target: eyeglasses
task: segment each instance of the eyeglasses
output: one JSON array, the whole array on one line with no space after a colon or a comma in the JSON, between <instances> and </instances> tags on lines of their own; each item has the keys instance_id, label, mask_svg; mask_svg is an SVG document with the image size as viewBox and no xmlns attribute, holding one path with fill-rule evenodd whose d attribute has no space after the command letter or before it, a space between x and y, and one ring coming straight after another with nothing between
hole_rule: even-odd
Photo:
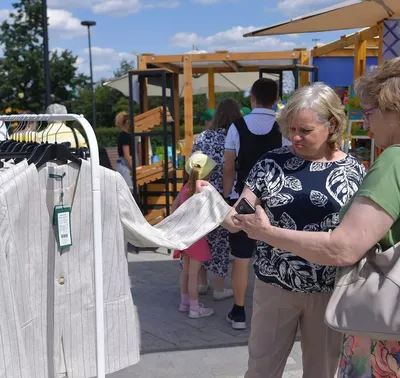
<instances>
[{"instance_id":1,"label":"eyeglasses","mask_svg":"<svg viewBox=\"0 0 400 378\"><path fill-rule=\"evenodd\" d=\"M374 108L369 108L362 110L362 114L365 121L368 122L369 122L369 118L372 114L372 113L379 108L376 107L372 107Z\"/></svg>"}]
</instances>

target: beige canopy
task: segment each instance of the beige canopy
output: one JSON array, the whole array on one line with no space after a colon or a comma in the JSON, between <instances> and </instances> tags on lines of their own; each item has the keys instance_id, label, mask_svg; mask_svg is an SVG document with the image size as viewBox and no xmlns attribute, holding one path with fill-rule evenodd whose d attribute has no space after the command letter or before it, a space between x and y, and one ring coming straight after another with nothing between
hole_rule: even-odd
<instances>
[{"instance_id":1,"label":"beige canopy","mask_svg":"<svg viewBox=\"0 0 400 378\"><path fill-rule=\"evenodd\" d=\"M328 31L336 30L357 29L372 26L383 20L390 18L400 18L400 0L349 0L321 10L274 25L245 34L244 37L250 37L274 35Z\"/></svg>"}]
</instances>

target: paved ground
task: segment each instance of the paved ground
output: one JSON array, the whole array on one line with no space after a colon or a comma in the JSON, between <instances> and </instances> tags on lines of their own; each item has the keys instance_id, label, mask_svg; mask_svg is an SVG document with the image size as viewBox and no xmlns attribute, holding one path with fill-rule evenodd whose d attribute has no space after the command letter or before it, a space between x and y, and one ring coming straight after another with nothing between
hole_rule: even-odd
<instances>
[{"instance_id":1,"label":"paved ground","mask_svg":"<svg viewBox=\"0 0 400 378\"><path fill-rule=\"evenodd\" d=\"M107 378L184 378L188 377L199 378L242 378L246 370L248 353L247 346L249 331L234 331L225 320L225 316L229 311L232 304L231 300L216 302L212 300L211 292L201 300L206 304L214 308L215 314L209 318L193 320L177 311L180 299L178 286L179 268L179 263L167 255L153 252L142 252L138 255L130 253L129 260L129 272L131 277L133 297L139 312L142 335L142 359L140 363L117 373L112 374ZM297 342L288 361L284 378L297 378L302 376L300 344ZM251 317L251 296L253 281L248 291L247 307L246 311L249 321Z\"/></svg>"}]
</instances>

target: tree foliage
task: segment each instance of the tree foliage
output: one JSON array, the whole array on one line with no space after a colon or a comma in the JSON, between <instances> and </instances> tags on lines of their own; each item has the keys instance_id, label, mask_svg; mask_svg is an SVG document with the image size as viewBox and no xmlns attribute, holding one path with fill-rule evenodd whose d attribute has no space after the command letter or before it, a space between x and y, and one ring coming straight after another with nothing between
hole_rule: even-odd
<instances>
[{"instance_id":1,"label":"tree foliage","mask_svg":"<svg viewBox=\"0 0 400 378\"><path fill-rule=\"evenodd\" d=\"M4 78L0 81L0 109L10 108L43 113L45 92L42 14L41 0L21 0L12 4L13 10L8 20L4 21L0 27L0 43L3 47L3 55L0 59L0 77ZM50 70L53 102L60 102L68 106L76 96L78 88L86 85L88 78L83 75L78 75L76 65L77 57L73 55L71 51L65 51L59 52L55 51L50 54Z\"/></svg>"}]
</instances>

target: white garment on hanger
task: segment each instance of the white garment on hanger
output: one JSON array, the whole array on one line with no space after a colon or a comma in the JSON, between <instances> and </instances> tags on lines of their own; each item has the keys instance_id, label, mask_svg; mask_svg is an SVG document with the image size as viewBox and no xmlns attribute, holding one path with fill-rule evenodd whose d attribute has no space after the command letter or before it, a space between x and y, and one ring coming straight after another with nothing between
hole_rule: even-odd
<instances>
[{"instance_id":1,"label":"white garment on hanger","mask_svg":"<svg viewBox=\"0 0 400 378\"><path fill-rule=\"evenodd\" d=\"M3 244L3 234L8 242L4 245L5 253L18 261L24 261L29 283L24 296L16 296L17 307L22 305L18 301L27 302L35 315L29 321L34 327L35 354L46 352L42 356L35 356L35 361L29 360L30 378L52 378L65 370L59 366L64 362L68 378L81 378L96 376L93 240L91 178L90 163L83 160L80 170L75 164L63 165L49 163L38 170L32 165L0 187L0 207L7 216L2 218L0 225L6 232L1 234L0 244ZM125 248L125 239L139 247L164 247L183 250L219 225L231 209L218 193L211 187L189 199L173 214L154 228L147 223L123 179L117 172L100 167L103 239L104 297L106 349L106 374L115 372L138 362L140 350L140 333L137 312L132 300ZM61 182L49 177L49 173L66 175L63 180L64 205L72 205L71 219L72 223L72 247L60 251L56 247L52 222L54 206L60 204ZM62 362L60 351L62 347L64 353ZM51 358L46 362L47 354Z\"/></svg>"}]
</instances>

